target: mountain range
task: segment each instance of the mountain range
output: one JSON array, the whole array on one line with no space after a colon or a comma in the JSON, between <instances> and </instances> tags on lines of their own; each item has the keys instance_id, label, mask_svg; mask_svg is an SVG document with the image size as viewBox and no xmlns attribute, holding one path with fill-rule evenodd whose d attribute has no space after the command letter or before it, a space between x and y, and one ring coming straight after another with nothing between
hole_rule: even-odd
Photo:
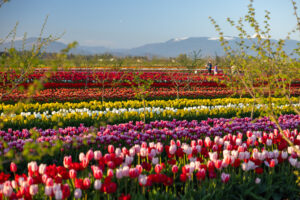
<instances>
[{"instance_id":1,"label":"mountain range","mask_svg":"<svg viewBox=\"0 0 300 200\"><path fill-rule=\"evenodd\" d=\"M177 38L169 40L165 42L146 44L138 47L125 49L115 49L109 48L102 46L82 46L80 45L70 51L70 53L75 54L92 55L97 54L110 53L114 55L121 56L145 56L172 57L176 57L180 54L186 53L188 55L195 51L201 50L201 56L213 56L217 55L220 56L224 55L223 47L221 45L218 38L206 37L190 37L188 38ZM67 47L67 44L59 41L54 41L44 50L47 52L58 52L63 49ZM297 46L298 41L294 40L286 40L285 44L284 49L287 53L291 53ZM237 44L235 44L241 40L236 37L225 37L229 44L232 48L236 48ZM26 39L25 50L30 50L37 39L33 37ZM23 40L17 40L14 42L14 46L17 50L21 50L23 45ZM11 43L9 42L0 45L0 51L5 51L5 49L11 47ZM246 44L251 44L251 40L246 40ZM257 39L253 38L254 42ZM276 42L276 40L272 40L272 41Z\"/></svg>"}]
</instances>

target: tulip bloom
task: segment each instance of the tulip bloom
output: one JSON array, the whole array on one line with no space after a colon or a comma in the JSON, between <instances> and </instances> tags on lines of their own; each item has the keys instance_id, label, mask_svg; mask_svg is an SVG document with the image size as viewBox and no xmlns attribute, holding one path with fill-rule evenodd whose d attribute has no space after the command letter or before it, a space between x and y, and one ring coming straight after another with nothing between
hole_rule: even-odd
<instances>
[{"instance_id":1,"label":"tulip bloom","mask_svg":"<svg viewBox=\"0 0 300 200\"><path fill-rule=\"evenodd\" d=\"M172 171L174 174L178 172L178 166L177 165L173 165L172 167Z\"/></svg>"},{"instance_id":2,"label":"tulip bloom","mask_svg":"<svg viewBox=\"0 0 300 200\"><path fill-rule=\"evenodd\" d=\"M76 190L75 188L74 194L74 198L79 199L81 198L82 194L82 193L81 189L77 188Z\"/></svg>"},{"instance_id":3,"label":"tulip bloom","mask_svg":"<svg viewBox=\"0 0 300 200\"><path fill-rule=\"evenodd\" d=\"M223 183L227 183L228 182L230 178L230 174L222 173L221 175L221 179Z\"/></svg>"},{"instance_id":4,"label":"tulip bloom","mask_svg":"<svg viewBox=\"0 0 300 200\"><path fill-rule=\"evenodd\" d=\"M100 189L102 185L101 180L95 180L94 185L94 189L96 190L100 190Z\"/></svg>"},{"instance_id":5,"label":"tulip bloom","mask_svg":"<svg viewBox=\"0 0 300 200\"><path fill-rule=\"evenodd\" d=\"M73 169L72 168L69 172L69 175L71 179L75 179L77 175L77 172Z\"/></svg>"},{"instance_id":6,"label":"tulip bloom","mask_svg":"<svg viewBox=\"0 0 300 200\"><path fill-rule=\"evenodd\" d=\"M10 167L10 171L14 173L17 171L17 167L15 163L13 162L11 162Z\"/></svg>"},{"instance_id":7,"label":"tulip bloom","mask_svg":"<svg viewBox=\"0 0 300 200\"><path fill-rule=\"evenodd\" d=\"M72 163L72 157L70 156L65 156L64 158L64 162L63 163L65 168L68 168Z\"/></svg>"}]
</instances>

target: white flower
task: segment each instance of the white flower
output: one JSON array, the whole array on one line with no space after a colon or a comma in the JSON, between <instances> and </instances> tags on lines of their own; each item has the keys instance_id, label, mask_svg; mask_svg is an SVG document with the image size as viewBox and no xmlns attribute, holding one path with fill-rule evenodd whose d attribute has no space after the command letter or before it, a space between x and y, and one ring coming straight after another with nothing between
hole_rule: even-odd
<instances>
[{"instance_id":1,"label":"white flower","mask_svg":"<svg viewBox=\"0 0 300 200\"><path fill-rule=\"evenodd\" d=\"M158 164L159 160L157 157L153 157L155 158L152 158L152 164L154 165Z\"/></svg>"},{"instance_id":2,"label":"white flower","mask_svg":"<svg viewBox=\"0 0 300 200\"><path fill-rule=\"evenodd\" d=\"M261 179L260 178L256 178L255 181L256 184L260 184L261 183Z\"/></svg>"}]
</instances>

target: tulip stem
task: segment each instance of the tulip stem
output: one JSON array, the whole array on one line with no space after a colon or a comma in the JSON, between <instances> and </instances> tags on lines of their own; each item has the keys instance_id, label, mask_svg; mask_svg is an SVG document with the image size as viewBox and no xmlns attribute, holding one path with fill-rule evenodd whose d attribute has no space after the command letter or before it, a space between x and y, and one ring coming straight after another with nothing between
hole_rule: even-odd
<instances>
[{"instance_id":1,"label":"tulip stem","mask_svg":"<svg viewBox=\"0 0 300 200\"><path fill-rule=\"evenodd\" d=\"M127 177L125 180L125 193L127 196Z\"/></svg>"}]
</instances>

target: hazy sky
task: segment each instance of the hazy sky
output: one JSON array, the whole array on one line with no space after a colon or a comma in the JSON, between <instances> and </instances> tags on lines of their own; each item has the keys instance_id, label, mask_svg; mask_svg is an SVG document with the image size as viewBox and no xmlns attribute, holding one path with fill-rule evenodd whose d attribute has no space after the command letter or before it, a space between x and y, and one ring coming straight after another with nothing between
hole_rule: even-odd
<instances>
[{"instance_id":1,"label":"hazy sky","mask_svg":"<svg viewBox=\"0 0 300 200\"><path fill-rule=\"evenodd\" d=\"M216 37L217 33L207 17L212 16L219 23L226 35L232 36L236 36L237 32L226 23L226 18L229 17L236 19L246 14L247 10L248 0L85 0L12 0L8 3L3 5L0 9L0 38L3 38L14 26L17 21L19 22L17 33L18 37L22 36L26 31L29 37L38 35L41 27L46 16L49 15L45 36L48 34L58 34L65 31L62 41L67 43L76 40L81 45L96 46L100 45L115 48L129 48L134 47L148 43L159 42L163 42L173 38L192 37L208 36L209 37ZM271 11L271 19L272 37L276 39L285 37L287 33L297 26L290 0L254 0L254 6L257 11L258 18L262 23L265 9ZM299 34L295 34L292 39L300 40ZM300 0L296 1L300 8Z\"/></svg>"}]
</instances>

